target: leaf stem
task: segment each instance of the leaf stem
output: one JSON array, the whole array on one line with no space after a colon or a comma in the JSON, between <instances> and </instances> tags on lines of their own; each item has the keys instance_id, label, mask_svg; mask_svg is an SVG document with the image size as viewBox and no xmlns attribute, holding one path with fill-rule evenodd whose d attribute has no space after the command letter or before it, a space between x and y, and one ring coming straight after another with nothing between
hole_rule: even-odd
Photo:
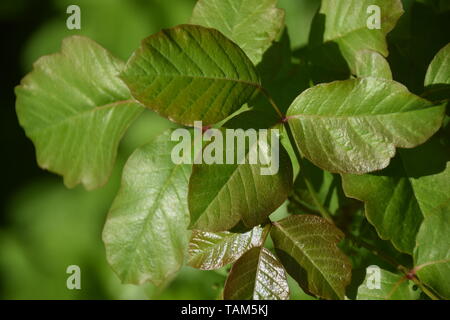
<instances>
[{"instance_id":1,"label":"leaf stem","mask_svg":"<svg viewBox=\"0 0 450 320\"><path fill-rule=\"evenodd\" d=\"M262 238L261 246L264 246L265 243L272 227L272 222L269 218L268 221L266 225L264 227L262 233Z\"/></svg>"},{"instance_id":2,"label":"leaf stem","mask_svg":"<svg viewBox=\"0 0 450 320\"><path fill-rule=\"evenodd\" d=\"M413 268L414 272L417 272L423 268L433 265L438 264L445 263L449 263L450 261L450 259L444 259L442 260L432 261L422 264Z\"/></svg>"},{"instance_id":3,"label":"leaf stem","mask_svg":"<svg viewBox=\"0 0 450 320\"><path fill-rule=\"evenodd\" d=\"M275 102L272 98L267 90L261 86L259 87L258 87L261 93L266 97L268 101L271 105L282 121L283 120L285 119L285 117Z\"/></svg>"},{"instance_id":4,"label":"leaf stem","mask_svg":"<svg viewBox=\"0 0 450 320\"><path fill-rule=\"evenodd\" d=\"M305 213L314 215L315 214L319 214L321 213L317 210L312 209L308 207L299 201L296 197L295 190L293 192L293 196L290 197L289 202L293 204L296 204L294 205L300 209L298 210L304 211Z\"/></svg>"},{"instance_id":5,"label":"leaf stem","mask_svg":"<svg viewBox=\"0 0 450 320\"><path fill-rule=\"evenodd\" d=\"M328 221L334 224L332 217L330 213L323 205L320 201L316 192L312 184L307 177L303 174L300 168L300 174L305 183L306 186L312 198L314 203L319 211L322 217ZM290 142L294 151L296 157L299 164L301 164L303 156L300 153L294 139L293 134L287 122L284 122L284 127L287 133Z\"/></svg>"},{"instance_id":6,"label":"leaf stem","mask_svg":"<svg viewBox=\"0 0 450 320\"><path fill-rule=\"evenodd\" d=\"M331 213L323 205L320 201L316 192L311 182L307 179L305 175L301 174L301 175L310 194L314 203L318 209L323 218L334 224Z\"/></svg>"},{"instance_id":7,"label":"leaf stem","mask_svg":"<svg viewBox=\"0 0 450 320\"><path fill-rule=\"evenodd\" d=\"M402 266L398 268L405 274L399 281L397 281L393 288L390 292L387 298L388 299L390 299L396 290L397 290L401 283L402 283L409 280L411 281L421 289L423 293L425 293L430 299L435 300L442 300L437 296L430 290L417 278L415 274L410 274L412 273ZM412 271L413 272L415 273L416 268L415 267Z\"/></svg>"},{"instance_id":8,"label":"leaf stem","mask_svg":"<svg viewBox=\"0 0 450 320\"><path fill-rule=\"evenodd\" d=\"M414 277L410 280L415 284L430 298L433 300L442 300L438 297L432 292L420 281L415 277Z\"/></svg>"},{"instance_id":9,"label":"leaf stem","mask_svg":"<svg viewBox=\"0 0 450 320\"><path fill-rule=\"evenodd\" d=\"M266 89L262 87L259 87L264 96L266 97L280 118L287 133L290 142L293 148L297 160L300 164L303 157L301 155L295 142L295 140L286 118L280 110ZM334 224L332 216L328 210L323 206L318 197L311 183L306 176L300 173L315 204L323 218L330 222Z\"/></svg>"}]
</instances>

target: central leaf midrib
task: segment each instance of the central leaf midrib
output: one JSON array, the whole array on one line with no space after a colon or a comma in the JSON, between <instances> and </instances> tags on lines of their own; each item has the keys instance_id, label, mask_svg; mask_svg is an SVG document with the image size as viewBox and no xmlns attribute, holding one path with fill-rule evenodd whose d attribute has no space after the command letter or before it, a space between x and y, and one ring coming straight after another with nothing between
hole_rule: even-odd
<instances>
[{"instance_id":1,"label":"central leaf midrib","mask_svg":"<svg viewBox=\"0 0 450 320\"><path fill-rule=\"evenodd\" d=\"M202 75L182 74L169 74L165 73L165 74L156 73L152 74L146 73L145 77L146 76L151 76L156 78L160 77L175 78L189 78L205 80L219 81L232 82L241 83L250 86L252 86L258 89L262 89L260 82L251 82L248 80L244 80L232 78L223 77L209 76ZM153 78L151 82L152 84L155 80Z\"/></svg>"},{"instance_id":2,"label":"central leaf midrib","mask_svg":"<svg viewBox=\"0 0 450 320\"><path fill-rule=\"evenodd\" d=\"M31 134L36 133L44 132L69 122L69 123L79 118L82 118L89 115L102 110L108 109L112 109L116 107L122 106L126 104L131 104L133 103L139 106L139 102L132 99L126 99L128 100L123 100L110 103L98 106L95 106L89 109L85 110L81 112L59 120L55 122L48 124L45 127L37 128L29 133Z\"/></svg>"},{"instance_id":3,"label":"central leaf midrib","mask_svg":"<svg viewBox=\"0 0 450 320\"><path fill-rule=\"evenodd\" d=\"M256 267L255 279L254 279L252 291L252 299L256 299L255 298L256 285L258 280L260 270L261 258L261 257L263 253L263 247L260 247L260 248L258 252L258 257Z\"/></svg>"},{"instance_id":4,"label":"central leaf midrib","mask_svg":"<svg viewBox=\"0 0 450 320\"><path fill-rule=\"evenodd\" d=\"M362 118L380 117L387 116L403 115L408 113L419 112L434 108L437 108L441 106L433 106L429 106L424 108L405 111L403 112L394 112L374 114L347 115L342 115L338 116L330 114L323 115L319 114L303 114L303 113L288 115L288 119L293 118L293 119L308 118L321 118L326 119L330 118L337 119Z\"/></svg>"}]
</instances>

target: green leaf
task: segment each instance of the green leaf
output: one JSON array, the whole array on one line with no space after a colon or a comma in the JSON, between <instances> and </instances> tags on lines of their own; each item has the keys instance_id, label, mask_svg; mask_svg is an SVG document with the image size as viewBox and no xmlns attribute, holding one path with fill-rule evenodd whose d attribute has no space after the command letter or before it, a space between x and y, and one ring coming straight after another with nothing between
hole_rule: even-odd
<instances>
[{"instance_id":1,"label":"green leaf","mask_svg":"<svg viewBox=\"0 0 450 320\"><path fill-rule=\"evenodd\" d=\"M83 37L74 36L65 39L62 44L61 52L40 58L34 65L33 71L26 76L15 90L17 98L16 107L18 118L27 135L35 145L38 163L42 168L63 175L65 185L72 188L80 182L88 189L94 189L106 183L113 167L119 142L130 124L144 110L131 98L126 86L117 76L123 67L123 63L112 56L104 49L93 41Z\"/></svg>"},{"instance_id":2,"label":"green leaf","mask_svg":"<svg viewBox=\"0 0 450 320\"><path fill-rule=\"evenodd\" d=\"M188 247L189 233L187 229L189 222L189 216L187 204L188 178L191 172L191 165L174 165L171 159L171 150L177 143L170 141L170 131L150 143L135 151L128 161L124 169L121 188L112 205L103 233L103 240L105 244L109 263L124 283L130 283L139 284L150 281L157 285L162 284L181 268L184 262Z\"/></svg>"},{"instance_id":3,"label":"green leaf","mask_svg":"<svg viewBox=\"0 0 450 320\"><path fill-rule=\"evenodd\" d=\"M415 195L424 217L426 218L444 208L448 208L450 203L450 150L449 145L445 140L445 133L440 132L427 143L415 149L409 150L401 150L400 155L404 166L413 187Z\"/></svg>"},{"instance_id":4,"label":"green leaf","mask_svg":"<svg viewBox=\"0 0 450 320\"><path fill-rule=\"evenodd\" d=\"M436 84L450 84L450 43L443 48L439 51L431 63L427 72L425 80L425 86Z\"/></svg>"},{"instance_id":5,"label":"green leaf","mask_svg":"<svg viewBox=\"0 0 450 320\"><path fill-rule=\"evenodd\" d=\"M387 169L375 174L357 175L342 175L344 188L346 195L365 202L366 218L374 225L382 239L390 240L396 248L400 251L412 254L416 243L415 239L424 217L431 215L442 206L447 206L450 199L450 170L449 166L450 156L447 147L440 142L440 133L425 144L415 149L409 150L401 150L398 156Z\"/></svg>"},{"instance_id":6,"label":"green leaf","mask_svg":"<svg viewBox=\"0 0 450 320\"><path fill-rule=\"evenodd\" d=\"M262 230L260 227L256 227L247 233L232 233L227 231L214 233L210 232L204 232L196 230L193 231L189 246L189 265L195 268L206 270L218 269L228 264L233 263L242 256L245 252L254 247L261 246L262 244Z\"/></svg>"},{"instance_id":7,"label":"green leaf","mask_svg":"<svg viewBox=\"0 0 450 320\"><path fill-rule=\"evenodd\" d=\"M362 283L358 289L357 300L417 300L420 296L420 289L413 290L414 284L406 279L405 276L395 274L379 268L373 269L375 272L379 272L379 288L376 287L376 275L370 272L370 266L367 270L366 277L363 284Z\"/></svg>"},{"instance_id":8,"label":"green leaf","mask_svg":"<svg viewBox=\"0 0 450 320\"><path fill-rule=\"evenodd\" d=\"M355 72L358 77L371 77L382 78L392 80L392 73L389 65L386 59L379 53L374 51L368 50L358 51L355 55Z\"/></svg>"},{"instance_id":9,"label":"green leaf","mask_svg":"<svg viewBox=\"0 0 450 320\"><path fill-rule=\"evenodd\" d=\"M443 106L434 106L429 102L408 92L406 88L400 84L393 81L374 78L363 78L335 82L316 86L303 92L291 105L287 114L292 131L298 147L305 157L321 168L331 172L360 174L382 169L388 165L390 160L394 156L396 147L411 148L423 143L435 133L441 126L445 110Z\"/></svg>"},{"instance_id":10,"label":"green leaf","mask_svg":"<svg viewBox=\"0 0 450 320\"><path fill-rule=\"evenodd\" d=\"M351 266L349 260L338 248L336 244L343 238L342 232L322 218L310 215L294 215L273 224L271 235L277 255L289 274L298 282L304 291L326 299L344 299L346 286L350 283L351 273Z\"/></svg>"},{"instance_id":11,"label":"green leaf","mask_svg":"<svg viewBox=\"0 0 450 320\"><path fill-rule=\"evenodd\" d=\"M398 251L390 241L380 239L375 228L366 219L364 213L364 207L359 209L347 208L337 218L341 217L345 219L337 219L337 225L346 230L347 237L339 244L339 248L349 257L352 265L352 279L351 283L346 290L346 295L351 299L356 299L358 288L365 279L367 266L375 266L391 272L398 272L397 265L412 266L413 262L412 256Z\"/></svg>"},{"instance_id":12,"label":"green leaf","mask_svg":"<svg viewBox=\"0 0 450 320\"><path fill-rule=\"evenodd\" d=\"M310 44L311 56L314 61L318 64L329 65L331 69L335 69L341 58L345 59L352 72L355 73L357 52L361 50L371 50L377 52L386 57L388 54L388 48L386 40L386 35L393 29L403 12L401 0L394 0L390 1L380 0L323 0L320 10L315 18L313 34ZM380 23L380 29L369 29L368 24L372 21L373 11L368 11L371 6L378 6L381 10Z\"/></svg>"},{"instance_id":13,"label":"green leaf","mask_svg":"<svg viewBox=\"0 0 450 320\"><path fill-rule=\"evenodd\" d=\"M447 202L428 216L426 216L417 236L417 246L414 252L415 267L420 281L433 288L438 294L446 299L450 299L450 283L448 280L450 276L450 254L449 245L450 241L449 237L450 233L450 202Z\"/></svg>"},{"instance_id":14,"label":"green leaf","mask_svg":"<svg viewBox=\"0 0 450 320\"><path fill-rule=\"evenodd\" d=\"M204 126L216 123L225 119L240 108L260 87L260 81L253 65L242 50L218 31L200 26L188 25L180 25L173 28L163 30L143 40L140 47L134 52L121 76L130 89L133 96L144 105L175 122L185 125L193 125L194 121L203 121Z\"/></svg>"},{"instance_id":15,"label":"green leaf","mask_svg":"<svg viewBox=\"0 0 450 320\"><path fill-rule=\"evenodd\" d=\"M415 238L423 219L421 211L414 193L413 187L404 169L400 159L396 159L388 169L376 174L358 175L343 175L343 185L346 195L365 202L365 214L370 223L375 226L380 237L385 240L390 240L396 248L400 251L412 254L415 244Z\"/></svg>"},{"instance_id":16,"label":"green leaf","mask_svg":"<svg viewBox=\"0 0 450 320\"><path fill-rule=\"evenodd\" d=\"M255 164L250 164L250 150L256 147L257 143L250 146L246 143L244 163L239 165L236 160L233 164L194 164L189 184L189 194L188 198L192 229L215 232L230 230L241 220L246 227L250 228L265 222L268 216L280 206L287 198L293 184L292 167L288 154L280 144L279 148L278 171L272 175L263 175L261 171L269 168L259 161ZM268 148L257 148L261 151L259 159L271 159L273 144L271 138L273 131L269 130L267 136L271 139L267 141ZM228 135L224 134L223 146L228 145ZM239 141L233 137L234 142Z\"/></svg>"},{"instance_id":17,"label":"green leaf","mask_svg":"<svg viewBox=\"0 0 450 320\"><path fill-rule=\"evenodd\" d=\"M433 100L446 99L450 99L450 43L443 48L439 51L431 63L428 69L425 79L425 83L426 89L425 96L432 98Z\"/></svg>"},{"instance_id":18,"label":"green leaf","mask_svg":"<svg viewBox=\"0 0 450 320\"><path fill-rule=\"evenodd\" d=\"M274 40L280 35L284 25L284 10L276 8L277 0L199 0L194 8L192 17L190 22L196 24L217 29L230 39L240 46L255 65L260 62L264 53L271 45Z\"/></svg>"},{"instance_id":19,"label":"green leaf","mask_svg":"<svg viewBox=\"0 0 450 320\"><path fill-rule=\"evenodd\" d=\"M224 300L288 300L290 295L286 274L284 268L274 255L267 249L263 247L255 247L246 252L233 266L227 279L224 290Z\"/></svg>"}]
</instances>

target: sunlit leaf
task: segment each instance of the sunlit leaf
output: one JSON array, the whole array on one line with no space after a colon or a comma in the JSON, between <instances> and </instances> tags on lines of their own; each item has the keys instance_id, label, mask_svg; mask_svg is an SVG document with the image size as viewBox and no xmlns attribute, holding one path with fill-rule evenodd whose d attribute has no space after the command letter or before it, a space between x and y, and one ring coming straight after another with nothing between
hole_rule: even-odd
<instances>
[{"instance_id":1,"label":"sunlit leaf","mask_svg":"<svg viewBox=\"0 0 450 320\"><path fill-rule=\"evenodd\" d=\"M199 26L189 25L180 25L170 29L165 29L143 40L140 48L136 50L128 62L124 71L121 76L130 89L133 96L147 107L178 123L186 125L193 125L194 121L203 121L204 126L213 124L225 119L247 102L260 87L260 82L253 64L239 47L216 30Z\"/></svg>"},{"instance_id":2,"label":"sunlit leaf","mask_svg":"<svg viewBox=\"0 0 450 320\"><path fill-rule=\"evenodd\" d=\"M277 0L199 0L196 5L190 22L196 24L217 29L241 47L253 63L256 64L260 62L264 53L270 46L273 41L280 35L284 25L284 11L276 7Z\"/></svg>"},{"instance_id":3,"label":"sunlit leaf","mask_svg":"<svg viewBox=\"0 0 450 320\"><path fill-rule=\"evenodd\" d=\"M34 65L33 71L27 75L16 89L16 107L18 118L26 133L35 145L38 163L41 167L64 176L64 182L69 188L81 183L88 189L93 189L106 183L114 163L119 142L129 125L144 110L131 97L125 85L117 76L123 67L123 63L110 55L107 51L91 40L83 37L75 36L63 40L61 52L40 58Z\"/></svg>"},{"instance_id":4,"label":"sunlit leaf","mask_svg":"<svg viewBox=\"0 0 450 320\"><path fill-rule=\"evenodd\" d=\"M279 158L271 149L276 149L273 141L269 139L267 143L268 148L259 148L259 160L254 164L250 164L250 150L256 150L258 142L253 144L247 143L242 164L237 163L237 159L233 160L234 164L194 164L189 184L189 207L191 219L191 228L206 231L225 231L231 229L241 220L245 226L250 228L265 222L268 216L280 206L287 198L292 185L292 165L288 155L280 143L279 148ZM230 137L224 135L224 146L228 144ZM273 131L268 131L268 139L272 136ZM268 160L272 165L262 163ZM225 149L223 158L225 159Z\"/></svg>"},{"instance_id":5,"label":"sunlit leaf","mask_svg":"<svg viewBox=\"0 0 450 320\"><path fill-rule=\"evenodd\" d=\"M310 56L312 60L316 65L334 72L339 69L345 73L345 61L353 73L356 71L357 52L361 50L371 50L379 53L385 57L388 55L388 48L386 40L386 35L393 29L403 12L402 4L401 0L394 0L390 1L380 0L323 0L321 7L314 20L313 29L310 45Z\"/></svg>"},{"instance_id":6,"label":"sunlit leaf","mask_svg":"<svg viewBox=\"0 0 450 320\"><path fill-rule=\"evenodd\" d=\"M358 289L357 300L417 300L420 296L420 290L414 290L414 283L407 280L404 276L392 273L388 271L379 268L373 269L369 267L363 284Z\"/></svg>"},{"instance_id":7,"label":"sunlit leaf","mask_svg":"<svg viewBox=\"0 0 450 320\"><path fill-rule=\"evenodd\" d=\"M374 77L387 79L392 81L392 73L389 65L386 59L379 53L374 51L367 50L358 51L355 55L355 72L358 77Z\"/></svg>"},{"instance_id":8,"label":"sunlit leaf","mask_svg":"<svg viewBox=\"0 0 450 320\"><path fill-rule=\"evenodd\" d=\"M292 103L287 114L292 131L298 147L305 157L321 168L332 172L361 174L385 168L395 153L396 147L407 148L412 148L424 142L434 134L441 126L445 110L443 106L435 106L431 103L408 92L406 88L400 84L393 81L374 78L363 78L318 85L305 91Z\"/></svg>"},{"instance_id":9,"label":"sunlit leaf","mask_svg":"<svg viewBox=\"0 0 450 320\"><path fill-rule=\"evenodd\" d=\"M431 214L426 216L417 236L417 246L414 252L414 258L418 276L420 280L433 289L441 296L446 299L450 299L450 284L448 280L450 276L450 247L449 243L450 227L450 202L444 203Z\"/></svg>"},{"instance_id":10,"label":"sunlit leaf","mask_svg":"<svg viewBox=\"0 0 450 320\"><path fill-rule=\"evenodd\" d=\"M106 246L108 262L124 283L140 284L149 281L159 285L172 277L183 265L187 251L189 236L187 229L189 222L189 216L187 204L188 179L191 172L191 166L184 164L175 165L171 159L171 152L175 142L170 141L170 136L167 132L152 142L136 150L128 161L124 169L121 188L112 205L103 233L103 240Z\"/></svg>"},{"instance_id":11,"label":"sunlit leaf","mask_svg":"<svg viewBox=\"0 0 450 320\"><path fill-rule=\"evenodd\" d=\"M256 227L247 233L232 233L227 231L214 233L210 232L204 232L195 230L193 231L189 246L189 265L195 268L205 270L218 269L228 264L233 263L238 259L248 250L253 247L262 246L262 230L260 227Z\"/></svg>"}]
</instances>

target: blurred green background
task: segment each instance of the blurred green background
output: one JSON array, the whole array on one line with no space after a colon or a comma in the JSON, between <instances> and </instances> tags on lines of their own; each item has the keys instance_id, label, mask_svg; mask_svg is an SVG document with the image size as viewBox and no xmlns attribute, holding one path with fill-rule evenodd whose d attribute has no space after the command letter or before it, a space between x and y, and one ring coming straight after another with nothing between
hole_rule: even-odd
<instances>
[{"instance_id":1,"label":"blurred green background","mask_svg":"<svg viewBox=\"0 0 450 320\"><path fill-rule=\"evenodd\" d=\"M1 0L0 5L0 31L2 35L1 66L1 103L2 183L0 221L0 299L214 299L219 296L225 277L223 271L207 272L186 268L170 283L164 287L122 285L107 265L101 237L101 232L110 204L119 186L122 167L127 158L135 148L149 141L172 124L149 111L134 123L122 142L116 167L108 185L93 192L87 192L81 187L69 190L64 187L61 178L39 169L36 164L33 146L18 124L14 106L14 88L23 76L31 70L33 62L40 56L58 51L63 38L75 34L81 34L94 39L118 57L126 60L139 45L141 39L164 28L188 22L195 0L40 0ZM287 10L287 22L293 47L298 47L306 44L311 20L318 5L318 0L280 0L279 5ZM81 30L67 30L66 25L66 9L72 3L81 7ZM67 290L66 285L66 268L70 265L78 265L81 269L81 290ZM294 297L300 297L298 292L294 292Z\"/></svg>"}]
</instances>

